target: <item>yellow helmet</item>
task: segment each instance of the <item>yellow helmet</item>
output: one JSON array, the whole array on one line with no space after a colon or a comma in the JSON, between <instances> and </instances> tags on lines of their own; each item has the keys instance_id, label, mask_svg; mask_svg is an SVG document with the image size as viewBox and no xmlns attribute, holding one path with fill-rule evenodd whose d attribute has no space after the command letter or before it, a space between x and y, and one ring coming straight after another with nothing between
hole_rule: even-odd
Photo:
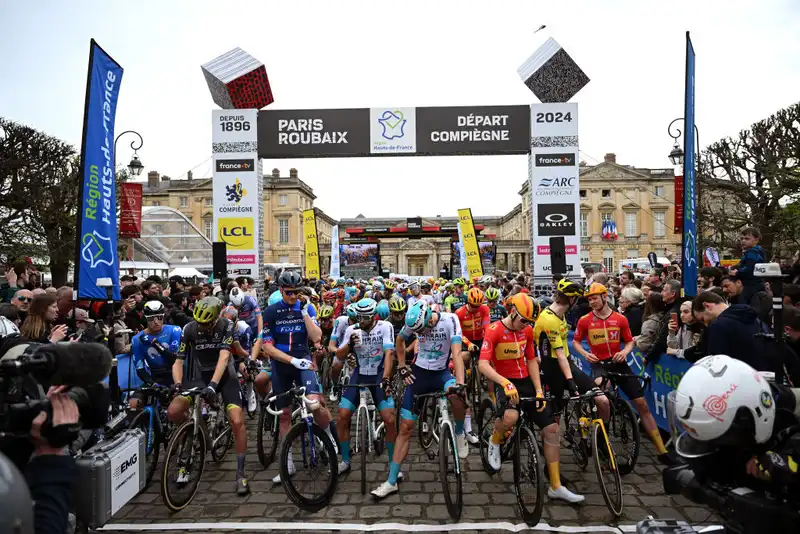
<instances>
[{"instance_id":1,"label":"yellow helmet","mask_svg":"<svg viewBox=\"0 0 800 534\"><path fill-rule=\"evenodd\" d=\"M598 282L592 282L589 286L584 293L586 297L594 295L606 295L608 292L606 287Z\"/></svg>"},{"instance_id":2,"label":"yellow helmet","mask_svg":"<svg viewBox=\"0 0 800 534\"><path fill-rule=\"evenodd\" d=\"M222 310L222 302L216 297L210 296L202 299L196 303L193 312L193 317L196 322L200 324L207 324L216 321L219 317Z\"/></svg>"},{"instance_id":3,"label":"yellow helmet","mask_svg":"<svg viewBox=\"0 0 800 534\"><path fill-rule=\"evenodd\" d=\"M557 285L557 291L563 294L568 297L578 297L583 295L584 290L583 285L579 282L572 281L566 278L562 278Z\"/></svg>"}]
</instances>

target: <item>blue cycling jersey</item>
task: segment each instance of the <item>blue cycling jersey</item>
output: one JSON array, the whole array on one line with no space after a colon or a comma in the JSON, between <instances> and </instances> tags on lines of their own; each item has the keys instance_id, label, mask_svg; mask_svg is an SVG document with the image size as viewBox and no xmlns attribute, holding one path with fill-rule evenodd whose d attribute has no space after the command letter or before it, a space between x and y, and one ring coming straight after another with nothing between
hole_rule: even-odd
<instances>
[{"instance_id":1,"label":"blue cycling jersey","mask_svg":"<svg viewBox=\"0 0 800 534\"><path fill-rule=\"evenodd\" d=\"M143 330L132 339L132 358L135 369L142 369L149 372L154 377L163 381L167 377L171 378L171 369L174 362L174 356L178 353L182 332L180 327L172 325L164 325L161 331L156 335L146 334ZM156 343L173 354L173 361L166 357L155 347Z\"/></svg>"},{"instance_id":2,"label":"blue cycling jersey","mask_svg":"<svg viewBox=\"0 0 800 534\"><path fill-rule=\"evenodd\" d=\"M239 320L237 326L238 331L239 335L239 341L240 345L246 352L250 353L254 339L253 338L253 330L244 320Z\"/></svg>"},{"instance_id":3,"label":"blue cycling jersey","mask_svg":"<svg viewBox=\"0 0 800 534\"><path fill-rule=\"evenodd\" d=\"M243 304L238 310L238 318L246 323L251 327L252 331L256 332L258 323L257 318L262 312L255 298L250 296L245 296Z\"/></svg>"},{"instance_id":4,"label":"blue cycling jersey","mask_svg":"<svg viewBox=\"0 0 800 534\"><path fill-rule=\"evenodd\" d=\"M310 358L307 332L301 310L301 305L299 301L290 307L284 300L280 301L267 307L263 314L264 326L260 336L264 342L273 344L276 348L290 356L301 358ZM316 315L316 311L309 305L309 314L313 319Z\"/></svg>"}]
</instances>

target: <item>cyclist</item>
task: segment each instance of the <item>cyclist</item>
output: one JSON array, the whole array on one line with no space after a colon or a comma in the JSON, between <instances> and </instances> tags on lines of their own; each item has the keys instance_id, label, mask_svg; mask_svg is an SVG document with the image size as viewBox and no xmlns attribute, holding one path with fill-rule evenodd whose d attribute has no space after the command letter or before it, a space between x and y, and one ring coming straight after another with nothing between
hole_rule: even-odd
<instances>
[{"instance_id":1,"label":"cyclist","mask_svg":"<svg viewBox=\"0 0 800 534\"><path fill-rule=\"evenodd\" d=\"M390 296L389 300L385 299L377 305L376 312L379 318L384 321L388 321L390 316L390 310L389 303L391 299Z\"/></svg>"},{"instance_id":2,"label":"cyclist","mask_svg":"<svg viewBox=\"0 0 800 534\"><path fill-rule=\"evenodd\" d=\"M132 355L133 365L139 378L147 385L155 383L165 386L173 385L172 368L179 350L182 331L180 327L172 325L164 325L165 308L161 300L152 300L144 303L143 312L147 325L145 329L133 337L132 344ZM143 397L138 393L134 393L130 401L130 408L134 411L138 410Z\"/></svg>"},{"instance_id":3,"label":"cyclist","mask_svg":"<svg viewBox=\"0 0 800 534\"><path fill-rule=\"evenodd\" d=\"M379 302L385 298L383 293L384 289L384 284L380 281L376 279L373 283L372 281L371 291L366 292L365 297L371 298L377 302Z\"/></svg>"},{"instance_id":4,"label":"cyclist","mask_svg":"<svg viewBox=\"0 0 800 534\"><path fill-rule=\"evenodd\" d=\"M332 373L336 381L346 358L353 351L356 356L356 366L351 377L351 383L371 383L370 392L385 424L387 449L390 457L393 455L396 436L395 423L394 401L390 393L390 379L392 372L394 340L391 324L383 320L376 320L377 304L373 299L367 298L358 301L355 305L357 323L348 327L344 335L345 343L336 352L336 359L333 364ZM350 423L353 413L356 409L356 399L359 394L358 388L348 388L342 393L337 416L337 429L340 441L339 446L342 457L337 473L342 474L350 470ZM360 431L366 432L367 428Z\"/></svg>"},{"instance_id":5,"label":"cyclist","mask_svg":"<svg viewBox=\"0 0 800 534\"><path fill-rule=\"evenodd\" d=\"M263 323L262 312L255 298L246 294L242 289L236 287L231 289L229 296L229 301L237 310L239 319L244 321L252 330L252 332L260 332L263 328Z\"/></svg>"},{"instance_id":6,"label":"cyclist","mask_svg":"<svg viewBox=\"0 0 800 534\"><path fill-rule=\"evenodd\" d=\"M330 427L331 417L324 398L321 394L315 366L309 352L309 339L316 344L321 341L321 331L310 312L306 301L299 298L299 288L302 281L300 274L292 271L284 271L277 280L282 297L280 301L268 307L264 313L264 329L261 335L264 343L264 350L272 362L272 383L273 393L278 395L298 386L304 386L309 399L319 401L322 406L314 413L315 422L326 432L335 446L336 442L332 435ZM282 408L283 412L280 418L280 435L283 436L288 431L291 421L290 398L284 397L277 401L277 408ZM296 471L290 454L288 461L288 470L291 475ZM273 483L280 483L280 474L273 478Z\"/></svg>"},{"instance_id":7,"label":"cyclist","mask_svg":"<svg viewBox=\"0 0 800 534\"><path fill-rule=\"evenodd\" d=\"M498 289L493 287L488 287L484 294L486 298L487 305L490 312L490 322L495 322L504 318L508 315L508 311L502 306L497 304L500 298L500 293Z\"/></svg>"},{"instance_id":8,"label":"cyclist","mask_svg":"<svg viewBox=\"0 0 800 534\"><path fill-rule=\"evenodd\" d=\"M659 461L669 466L671 462L658 428L644 398L644 392L640 382L627 363L627 358L634 348L634 340L627 320L624 316L610 308L607 301L607 288L598 282L593 282L586 290L584 294L592 311L579 319L571 347L592 365L593 375L597 376L596 383L600 382L600 376L603 370L626 375L628 378L615 378L615 382L635 407L640 416L641 423L657 450ZM581 343L584 339L588 341L590 351L586 350Z\"/></svg>"},{"instance_id":9,"label":"cyclist","mask_svg":"<svg viewBox=\"0 0 800 534\"><path fill-rule=\"evenodd\" d=\"M457 318L454 314L434 311L423 301L416 304L408 310L404 325L397 339L398 370L408 387L404 394L401 412L401 425L394 452L390 464L388 480L370 493L378 498L383 498L398 491L397 483L401 465L408 453L410 436L417 416L411 412L417 395L439 391L448 392L452 386L464 384L464 365L461 356L461 329ZM450 395L453 408L458 454L462 459L468 457L469 451L464 430L465 400L459 395ZM405 345L414 333L418 339L418 353L413 366L406 365ZM448 363L451 357L454 364L455 378L448 368Z\"/></svg>"},{"instance_id":10,"label":"cyclist","mask_svg":"<svg viewBox=\"0 0 800 534\"><path fill-rule=\"evenodd\" d=\"M333 354L344 341L344 334L348 326L355 324L356 320L355 303L353 303L348 305L345 311L346 314L340 316L335 319L333 325L328 346L328 350Z\"/></svg>"},{"instance_id":11,"label":"cyclist","mask_svg":"<svg viewBox=\"0 0 800 534\"><path fill-rule=\"evenodd\" d=\"M220 391L233 432L237 456L236 491L238 495L247 495L250 490L244 470L247 447L247 430L244 424L241 399L238 383L231 356L231 347L234 341L238 341L238 332L232 322L220 316L223 304L217 297L206 297L196 303L193 313L194 320L184 327L178 354L172 368L172 376L177 388L189 388L198 386L198 376L200 384L207 384L202 396L208 401L213 401ZM186 420L192 399L182 396L176 396L169 405L168 416L173 423L179 424ZM178 483L188 482L188 475L183 467L178 474ZM186 376L184 376L184 363L186 367Z\"/></svg>"},{"instance_id":12,"label":"cyclist","mask_svg":"<svg viewBox=\"0 0 800 534\"><path fill-rule=\"evenodd\" d=\"M478 287L474 287L469 290L467 297L467 305L459 308L455 313L459 321L462 332L462 343L467 349L466 353L462 353L468 374L471 368L469 364L471 358L477 361L479 357L485 329L490 323L489 307L484 304L484 293ZM467 435L467 440L472 444L478 443L480 438L472 432L470 410L468 409L465 421L465 428Z\"/></svg>"},{"instance_id":13,"label":"cyclist","mask_svg":"<svg viewBox=\"0 0 800 534\"><path fill-rule=\"evenodd\" d=\"M344 294L345 302L348 304L355 302L358 296L359 292L358 288L354 286L354 280L351 278L347 278L345 282Z\"/></svg>"},{"instance_id":14,"label":"cyclist","mask_svg":"<svg viewBox=\"0 0 800 534\"><path fill-rule=\"evenodd\" d=\"M396 282L390 279L384 282L383 299L387 300L391 297L393 293L396 288Z\"/></svg>"},{"instance_id":15,"label":"cyclist","mask_svg":"<svg viewBox=\"0 0 800 534\"><path fill-rule=\"evenodd\" d=\"M519 416L519 397L544 398L539 366L536 356L533 329L531 325L535 322L541 310L541 304L522 292L513 297L511 314L500 321L491 324L486 330L480 356L479 369L488 379L500 386L497 395L497 405L505 407L495 424L488 449L489 464L496 470L501 469L501 455L500 446L510 428L516 424ZM559 427L555 420L552 407L548 404L529 404L527 417L543 431L544 451L550 482L548 496L552 499L560 499L572 503L582 502L584 497L576 494L561 485L559 469L560 455L560 444Z\"/></svg>"},{"instance_id":16,"label":"cyclist","mask_svg":"<svg viewBox=\"0 0 800 534\"><path fill-rule=\"evenodd\" d=\"M445 311L454 313L461 307L467 304L467 298L463 291L466 285L464 278L457 278L452 282L453 286L453 293L444 299Z\"/></svg>"}]
</instances>

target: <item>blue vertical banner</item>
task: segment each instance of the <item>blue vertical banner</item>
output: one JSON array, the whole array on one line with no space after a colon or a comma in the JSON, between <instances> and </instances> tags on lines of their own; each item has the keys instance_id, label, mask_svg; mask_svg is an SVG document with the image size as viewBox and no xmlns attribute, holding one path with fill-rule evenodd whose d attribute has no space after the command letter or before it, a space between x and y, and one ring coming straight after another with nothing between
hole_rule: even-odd
<instances>
[{"instance_id":1,"label":"blue vertical banner","mask_svg":"<svg viewBox=\"0 0 800 534\"><path fill-rule=\"evenodd\" d=\"M113 298L120 301L119 268L117 252L117 224L114 138L117 103L123 70L92 38L90 45L90 50L81 156L81 178L80 207L77 217L77 244L75 268L75 287L79 299L107 299L106 289L97 286L98 278L111 278L113 285Z\"/></svg>"},{"instance_id":2,"label":"blue vertical banner","mask_svg":"<svg viewBox=\"0 0 800 534\"><path fill-rule=\"evenodd\" d=\"M695 296L697 292L698 260L697 245L696 188L695 178L696 164L695 158L696 152L700 148L695 146L695 54L688 30L686 36L686 67L685 90L684 139L684 196L682 252L682 269L683 291L686 296Z\"/></svg>"}]
</instances>

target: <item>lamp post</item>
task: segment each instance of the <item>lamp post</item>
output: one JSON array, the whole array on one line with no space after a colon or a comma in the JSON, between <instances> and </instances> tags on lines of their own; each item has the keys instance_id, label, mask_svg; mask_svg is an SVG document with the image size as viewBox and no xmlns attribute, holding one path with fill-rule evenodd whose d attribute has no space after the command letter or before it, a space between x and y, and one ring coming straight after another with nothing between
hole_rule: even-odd
<instances>
[{"instance_id":1,"label":"lamp post","mask_svg":"<svg viewBox=\"0 0 800 534\"><path fill-rule=\"evenodd\" d=\"M668 156L673 165L680 168L683 175L687 174L683 171L685 160L685 154L680 145L679 140L684 132L675 124L679 121L684 121L684 117L678 117L671 121L668 126L668 135L673 139L674 143L673 147ZM699 161L700 150L699 137L699 132L695 124L694 130L695 140L695 155L696 153L695 164ZM685 211L685 196L687 191L686 182L687 177L684 176L683 192L684 198L682 202ZM681 241L681 251L682 257L685 251L683 239L685 232L681 231L682 238ZM697 203L699 206L700 196L700 191L697 187ZM699 224L699 216L698 218L698 226Z\"/></svg>"},{"instance_id":2,"label":"lamp post","mask_svg":"<svg viewBox=\"0 0 800 534\"><path fill-rule=\"evenodd\" d=\"M115 166L116 169L117 148L116 150L117 141L124 135L130 133L136 135L138 138L138 146L136 140L132 141L130 145L133 152L132 158L127 167L130 175L133 176L140 176L144 167L139 159L137 151L142 148L143 144L142 136L137 131L129 130L119 134L115 139L114 144Z\"/></svg>"}]
</instances>

